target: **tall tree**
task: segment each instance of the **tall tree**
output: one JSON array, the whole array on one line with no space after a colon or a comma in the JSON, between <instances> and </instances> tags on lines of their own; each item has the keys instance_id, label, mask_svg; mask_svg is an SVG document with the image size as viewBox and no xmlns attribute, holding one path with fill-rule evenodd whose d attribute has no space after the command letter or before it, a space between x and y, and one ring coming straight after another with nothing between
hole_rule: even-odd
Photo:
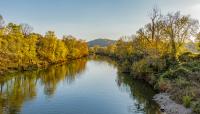
<instances>
[{"instance_id":1,"label":"tall tree","mask_svg":"<svg viewBox=\"0 0 200 114\"><path fill-rule=\"evenodd\" d=\"M67 49L64 42L61 41L63 40L57 40L57 44L55 52L55 58L60 61L63 61L67 59L67 55L69 54L68 47Z\"/></svg>"},{"instance_id":2,"label":"tall tree","mask_svg":"<svg viewBox=\"0 0 200 114\"><path fill-rule=\"evenodd\" d=\"M165 16L163 21L164 25L164 29L166 36L170 41L171 49L171 53L172 59L176 61L177 52L187 39L191 37L195 34L196 34L198 27L198 21L191 18L190 17L190 16L181 15L180 12L175 12L177 13L170 13L166 16Z\"/></svg>"},{"instance_id":3,"label":"tall tree","mask_svg":"<svg viewBox=\"0 0 200 114\"><path fill-rule=\"evenodd\" d=\"M158 22L160 21L161 17L161 13L159 8L155 7L154 7L152 11L152 13L150 13L150 17L151 23L147 24L147 27L148 29L151 33L151 38L152 40L156 40L156 36L155 38L156 35L156 32L160 30L157 28L157 27L159 23Z\"/></svg>"},{"instance_id":4,"label":"tall tree","mask_svg":"<svg viewBox=\"0 0 200 114\"><path fill-rule=\"evenodd\" d=\"M49 62L55 62L55 52L57 44L57 39L54 32L53 31L49 31L45 34L44 38L41 38L38 43L38 47L37 51L40 59L45 60L47 60Z\"/></svg>"}]
</instances>

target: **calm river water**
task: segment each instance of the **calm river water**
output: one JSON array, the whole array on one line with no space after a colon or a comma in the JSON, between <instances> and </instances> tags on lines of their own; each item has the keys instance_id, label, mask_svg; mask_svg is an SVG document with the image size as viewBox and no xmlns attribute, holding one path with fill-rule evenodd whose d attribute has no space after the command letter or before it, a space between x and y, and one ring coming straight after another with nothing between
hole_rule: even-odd
<instances>
[{"instance_id":1,"label":"calm river water","mask_svg":"<svg viewBox=\"0 0 200 114\"><path fill-rule=\"evenodd\" d=\"M92 59L82 59L74 61L69 64L63 65L52 66L45 70L41 70L17 73L11 74L5 77L0 77L0 114L160 114L158 110L158 106L152 101L152 97L155 93L149 85L141 81L134 81L131 76L126 74L120 73L118 66L114 61L105 59L94 58Z\"/></svg>"}]
</instances>

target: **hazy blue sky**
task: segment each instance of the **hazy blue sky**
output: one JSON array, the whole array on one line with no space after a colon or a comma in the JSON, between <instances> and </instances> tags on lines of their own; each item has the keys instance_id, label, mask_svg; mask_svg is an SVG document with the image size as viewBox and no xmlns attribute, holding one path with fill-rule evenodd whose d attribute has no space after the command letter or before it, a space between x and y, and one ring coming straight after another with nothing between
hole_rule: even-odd
<instances>
[{"instance_id":1,"label":"hazy blue sky","mask_svg":"<svg viewBox=\"0 0 200 114\"><path fill-rule=\"evenodd\" d=\"M0 14L4 16L6 22L23 23L27 23L34 27L34 31L44 34L47 30L52 30L56 32L58 36L66 35L70 34L83 39L88 40L99 38L108 38L117 39L121 36L134 34L138 29L148 22L148 15L153 6L158 5L163 13L172 12L179 10L185 14L191 14L192 17L200 20L200 0L0 0Z\"/></svg>"}]
</instances>

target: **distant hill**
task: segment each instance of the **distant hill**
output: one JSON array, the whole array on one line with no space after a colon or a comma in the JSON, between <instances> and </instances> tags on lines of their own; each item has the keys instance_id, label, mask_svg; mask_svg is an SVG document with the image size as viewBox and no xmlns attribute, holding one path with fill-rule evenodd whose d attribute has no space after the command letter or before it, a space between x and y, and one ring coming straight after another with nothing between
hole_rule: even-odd
<instances>
[{"instance_id":1,"label":"distant hill","mask_svg":"<svg viewBox=\"0 0 200 114\"><path fill-rule=\"evenodd\" d=\"M105 39L94 39L96 40L89 41L88 44L89 47L93 47L97 45L103 47L110 45L115 43L115 40Z\"/></svg>"}]
</instances>

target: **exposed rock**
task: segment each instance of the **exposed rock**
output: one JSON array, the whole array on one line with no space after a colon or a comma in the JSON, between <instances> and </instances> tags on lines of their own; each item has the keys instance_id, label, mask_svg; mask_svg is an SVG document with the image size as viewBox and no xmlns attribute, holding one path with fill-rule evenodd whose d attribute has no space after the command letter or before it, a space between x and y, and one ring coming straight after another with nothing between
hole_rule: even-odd
<instances>
[{"instance_id":1,"label":"exposed rock","mask_svg":"<svg viewBox=\"0 0 200 114\"><path fill-rule=\"evenodd\" d=\"M170 95L166 93L158 93L160 94L156 94L153 99L160 105L160 110L165 113L168 114L194 114L190 108L186 108L182 105L178 104L172 100L170 99Z\"/></svg>"}]
</instances>

